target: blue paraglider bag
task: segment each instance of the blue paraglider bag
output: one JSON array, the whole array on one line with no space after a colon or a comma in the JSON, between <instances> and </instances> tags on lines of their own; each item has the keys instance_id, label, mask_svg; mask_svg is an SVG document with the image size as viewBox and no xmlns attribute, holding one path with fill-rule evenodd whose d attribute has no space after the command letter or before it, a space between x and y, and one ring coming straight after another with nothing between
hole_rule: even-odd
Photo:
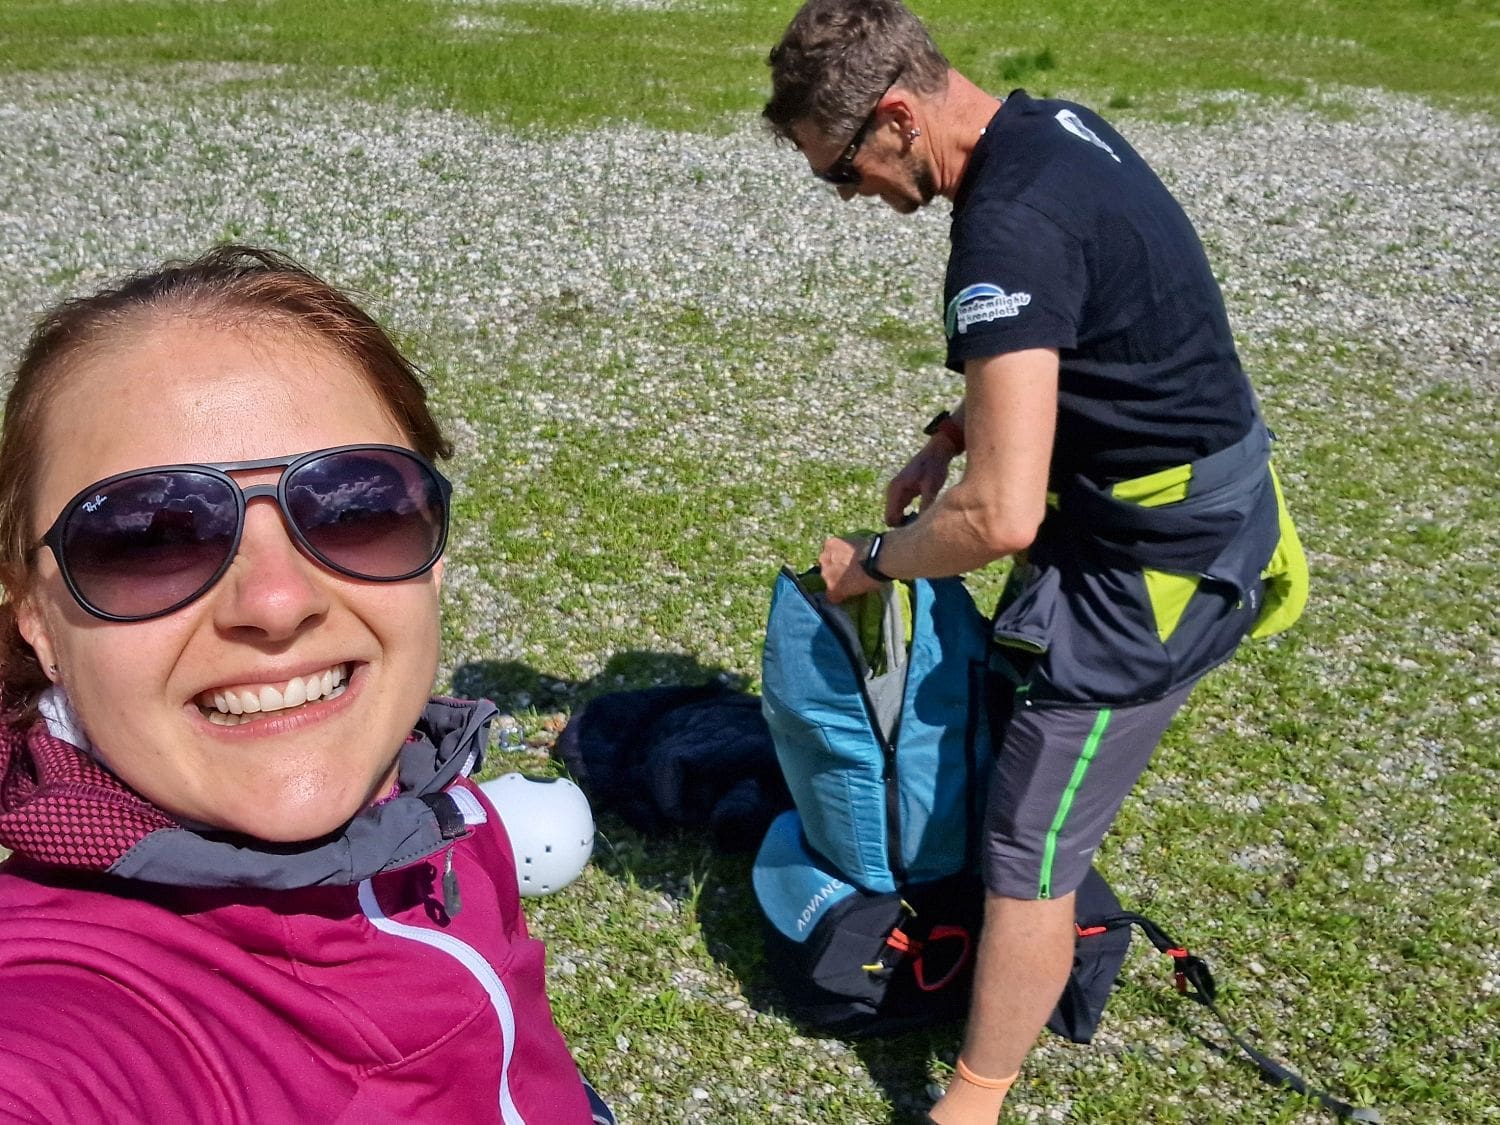
<instances>
[{"instance_id":1,"label":"blue paraglider bag","mask_svg":"<svg viewBox=\"0 0 1500 1125\"><path fill-rule=\"evenodd\" d=\"M991 725L1005 722L1011 694L989 684L990 627L959 578L887 583L873 593L835 606L826 599L817 571L800 576L783 568L773 593L763 659L763 712L796 807L771 823L753 865L752 886L765 919L766 961L793 1015L809 1026L834 1034L887 1035L962 1016L967 1009L984 906L978 847L992 758ZM1178 959L1179 979L1190 956L1149 921L1123 911L1104 878L1091 869L1076 894L1077 942L1072 973L1048 1027L1080 1044L1090 1041L1127 952L1132 924L1141 926L1158 948Z\"/></svg>"},{"instance_id":2,"label":"blue paraglider bag","mask_svg":"<svg viewBox=\"0 0 1500 1125\"><path fill-rule=\"evenodd\" d=\"M784 568L773 594L763 662L763 711L796 808L773 821L757 856L751 880L766 921L767 957L796 1016L821 1030L858 1035L887 1034L962 1015L966 1006L985 894L977 876L977 842L991 754L984 689L989 628L959 578L885 584L880 590L837 606L825 599L817 573L800 576Z\"/></svg>"},{"instance_id":3,"label":"blue paraglider bag","mask_svg":"<svg viewBox=\"0 0 1500 1125\"><path fill-rule=\"evenodd\" d=\"M755 859L751 882L766 922L767 962L793 1014L807 1025L839 1035L887 1035L962 1016L967 1009L985 901L978 850L992 761L991 724L1006 721L1006 707L989 708L990 627L959 578L887 583L875 592L835 606L823 596L821 577L782 569L773 594L763 659L763 710L795 807L772 822ZM1048 1027L1076 1043L1090 1041L1126 954L1132 922L1101 875L1091 869L1077 893L1078 940L1072 974Z\"/></svg>"},{"instance_id":4,"label":"blue paraglider bag","mask_svg":"<svg viewBox=\"0 0 1500 1125\"><path fill-rule=\"evenodd\" d=\"M826 600L816 574L799 577L784 568L773 593L763 660L763 710L811 852L855 887L870 893L892 892L902 885L938 880L974 867L975 837L991 760L984 698L988 627L959 578L884 584L878 591L836 606Z\"/></svg>"},{"instance_id":5,"label":"blue paraglider bag","mask_svg":"<svg viewBox=\"0 0 1500 1125\"><path fill-rule=\"evenodd\" d=\"M837 606L827 600L817 571L801 575L783 567L773 594L764 649L762 710L796 807L772 821L753 864L752 887L765 920L766 962L792 1015L817 1031L856 1036L892 1034L963 1016L967 1009L985 901L977 853L992 757L991 732L1006 721L1016 682L1001 660L989 672L990 629L959 578L901 581ZM1172 964L1177 989L1218 1016L1234 1042L1270 1081L1315 1099L1341 1118L1378 1123L1379 1113L1319 1092L1237 1032L1216 1005L1216 986L1208 967L1148 917L1124 910L1106 881L1092 868L1076 891L1073 969L1047 1027L1076 1043L1091 1041L1137 927Z\"/></svg>"}]
</instances>

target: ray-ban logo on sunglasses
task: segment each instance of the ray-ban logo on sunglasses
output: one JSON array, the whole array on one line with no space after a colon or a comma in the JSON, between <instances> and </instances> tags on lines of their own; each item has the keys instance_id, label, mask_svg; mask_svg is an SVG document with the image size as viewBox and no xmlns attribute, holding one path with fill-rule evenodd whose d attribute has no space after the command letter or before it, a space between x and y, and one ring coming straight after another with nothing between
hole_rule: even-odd
<instances>
[{"instance_id":1,"label":"ray-ban logo on sunglasses","mask_svg":"<svg viewBox=\"0 0 1500 1125\"><path fill-rule=\"evenodd\" d=\"M84 510L90 513L96 512L106 502L107 497L101 494L97 494L90 500L83 502L82 506Z\"/></svg>"}]
</instances>

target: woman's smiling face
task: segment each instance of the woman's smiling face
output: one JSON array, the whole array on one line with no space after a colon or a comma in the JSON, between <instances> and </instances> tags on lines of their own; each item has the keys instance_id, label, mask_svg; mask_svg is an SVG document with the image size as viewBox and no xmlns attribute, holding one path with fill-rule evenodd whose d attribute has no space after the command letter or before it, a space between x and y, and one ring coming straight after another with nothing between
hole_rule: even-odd
<instances>
[{"instance_id":1,"label":"woman's smiling face","mask_svg":"<svg viewBox=\"0 0 1500 1125\"><path fill-rule=\"evenodd\" d=\"M134 623L110 623L88 615L68 593L50 549L36 553L34 580L18 610L22 634L67 693L99 757L126 783L168 813L190 822L279 842L306 841L334 830L393 784L396 757L431 690L438 654L438 596L442 563L415 579L383 584L348 578L316 564L293 545L274 499L251 500L238 553L225 575L203 596L165 617ZM71 360L44 415L44 456L35 496L38 538L74 493L112 474L149 466L251 460L357 443L412 445L360 368L329 345L269 318L225 324L188 315L157 317ZM275 481L280 470L233 474L242 486ZM228 725L222 713L237 710L251 714Z\"/></svg>"}]
</instances>

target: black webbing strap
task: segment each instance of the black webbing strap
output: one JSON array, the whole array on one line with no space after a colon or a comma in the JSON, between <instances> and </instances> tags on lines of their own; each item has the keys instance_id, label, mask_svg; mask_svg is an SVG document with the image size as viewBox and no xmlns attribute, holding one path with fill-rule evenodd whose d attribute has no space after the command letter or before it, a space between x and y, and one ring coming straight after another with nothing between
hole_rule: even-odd
<instances>
[{"instance_id":1,"label":"black webbing strap","mask_svg":"<svg viewBox=\"0 0 1500 1125\"><path fill-rule=\"evenodd\" d=\"M1356 1107L1310 1085L1297 1073L1258 1049L1236 1030L1216 1004L1217 987L1206 963L1170 938L1153 919L1130 912L1119 912L1093 921L1090 928L1114 929L1132 924L1138 926L1157 950L1173 959L1177 991L1205 1007L1216 1016L1232 1040L1256 1065L1264 1079L1273 1085L1290 1089L1301 1096L1312 1098L1339 1118L1361 1122L1378 1123L1382 1120L1379 1111L1372 1107Z\"/></svg>"}]
</instances>

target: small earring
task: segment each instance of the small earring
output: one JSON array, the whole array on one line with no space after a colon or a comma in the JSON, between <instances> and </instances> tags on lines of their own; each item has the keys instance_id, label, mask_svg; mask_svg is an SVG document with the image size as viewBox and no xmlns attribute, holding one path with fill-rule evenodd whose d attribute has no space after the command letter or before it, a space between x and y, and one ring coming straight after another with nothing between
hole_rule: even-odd
<instances>
[{"instance_id":1,"label":"small earring","mask_svg":"<svg viewBox=\"0 0 1500 1125\"><path fill-rule=\"evenodd\" d=\"M907 143L911 144L922 135L922 131L920 127L912 127L905 135Z\"/></svg>"},{"instance_id":2,"label":"small earring","mask_svg":"<svg viewBox=\"0 0 1500 1125\"><path fill-rule=\"evenodd\" d=\"M48 669L50 674L54 675L58 674L59 669L57 665L54 663L48 665Z\"/></svg>"}]
</instances>

